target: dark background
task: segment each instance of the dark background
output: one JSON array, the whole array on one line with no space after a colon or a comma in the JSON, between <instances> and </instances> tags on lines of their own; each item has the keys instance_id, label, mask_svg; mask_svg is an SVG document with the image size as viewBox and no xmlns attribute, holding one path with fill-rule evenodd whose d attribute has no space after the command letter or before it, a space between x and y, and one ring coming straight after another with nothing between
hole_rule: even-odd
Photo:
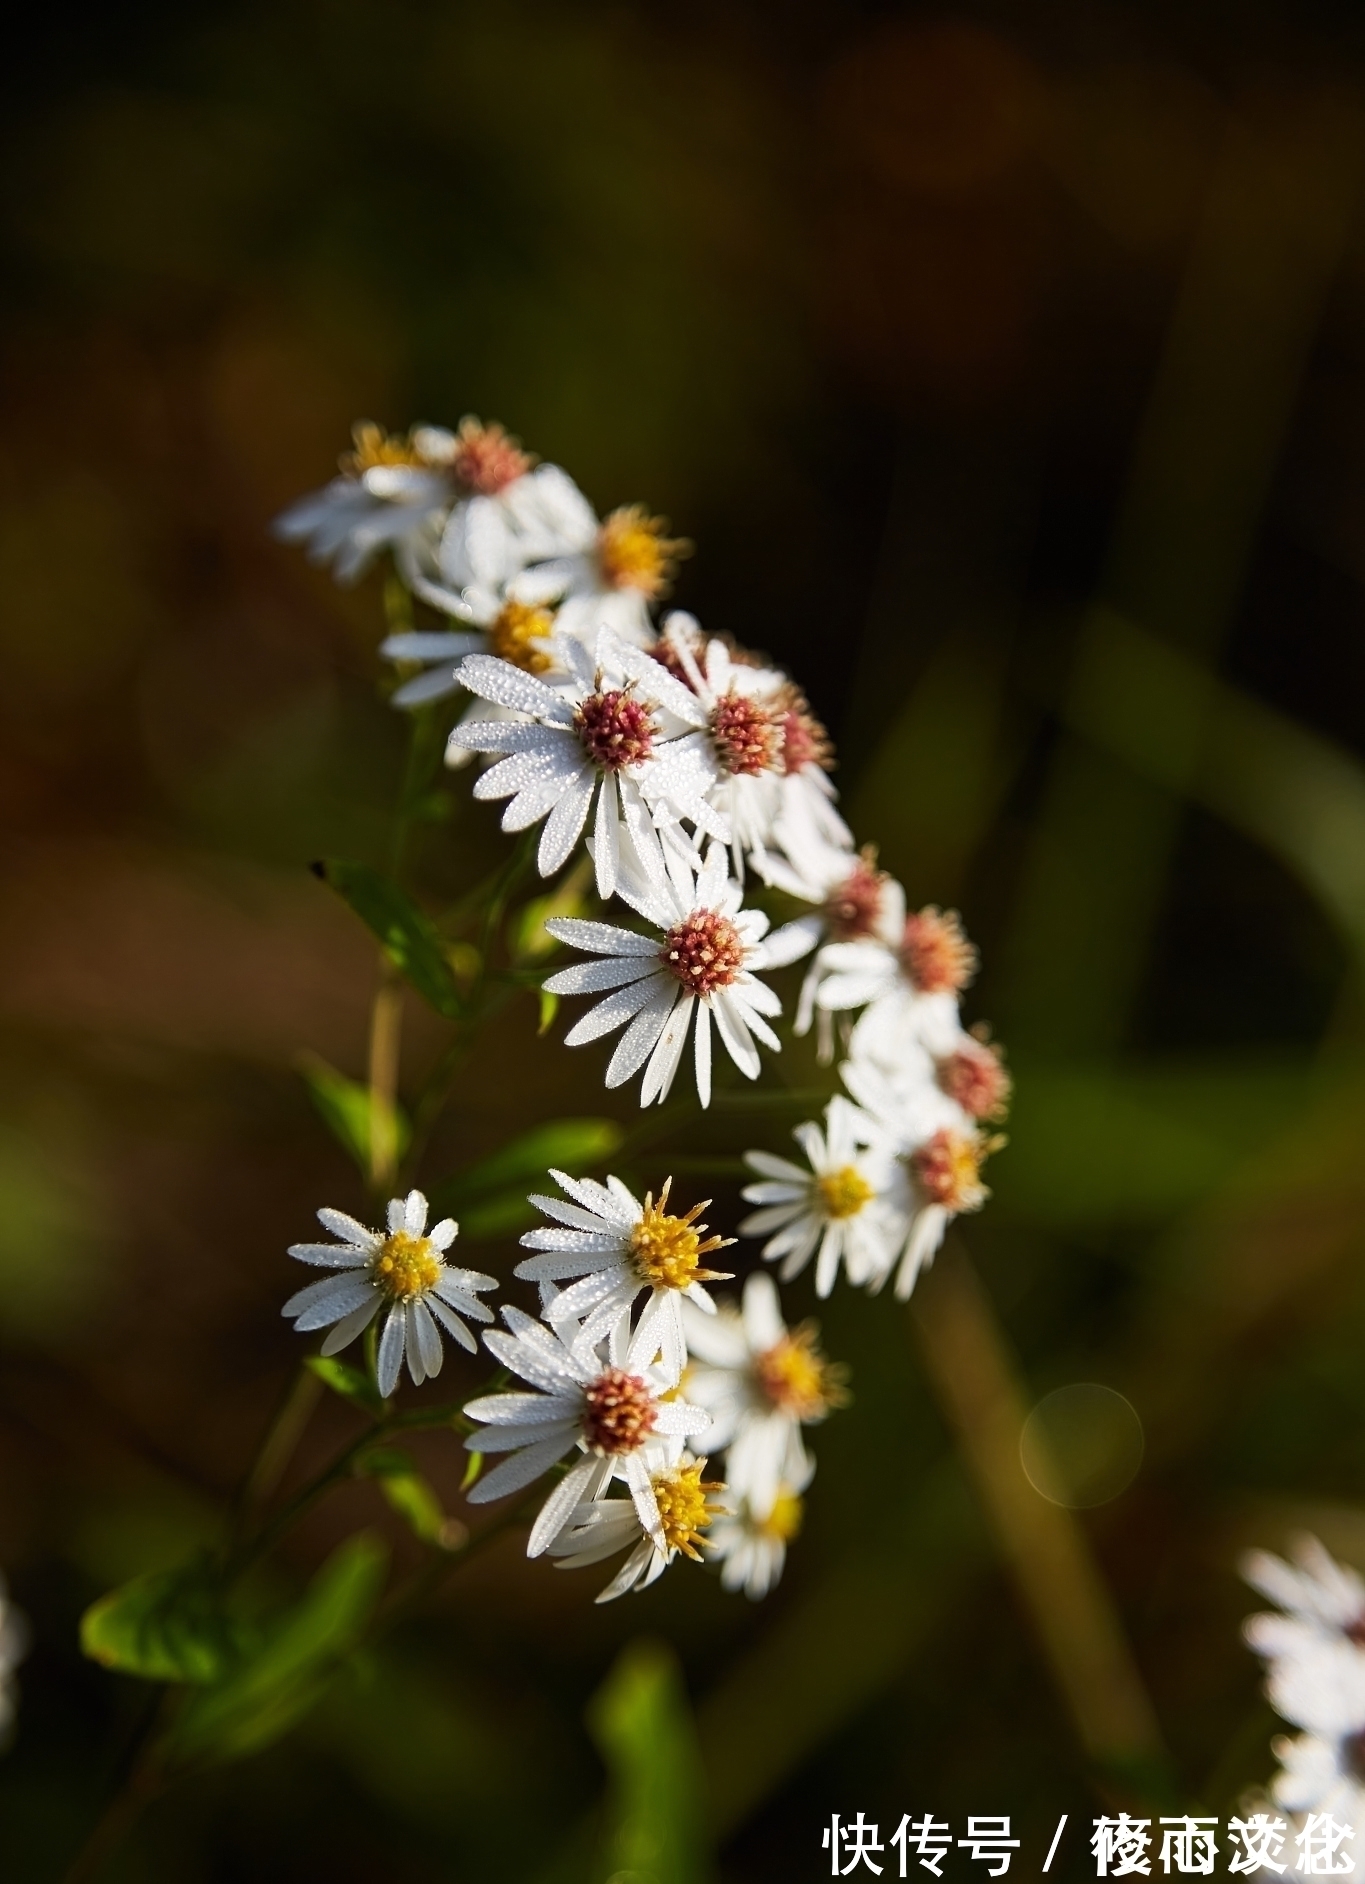
<instances>
[{"instance_id":1,"label":"dark background","mask_svg":"<svg viewBox=\"0 0 1365 1884\"><path fill-rule=\"evenodd\" d=\"M842 1291L822 1311L828 1350L851 1363L856 1401L813 1438L821 1467L782 1589L757 1611L684 1564L649 1594L596 1611L592 1582L490 1551L287 1740L158 1804L113 1876L142 1880L605 1878L593 1841L604 1777L583 1714L623 1644L641 1633L671 1642L687 1675L725 1880L819 1877L828 1813L1012 1812L1031 1870L1057 1818L1117 1801L1224 1813L1273 1767L1235 1560L1307 1523L1345 1557L1365 1555L1365 1053L1358 979L1365 943L1365 241L1365 56L1355 10L1284 6L489 6L281 0L271 6L61 8L24 19L1 70L0 796L6 916L0 954L0 1557L36 1633L0 1794L6 1876L57 1878L110 1789L141 1693L79 1659L76 1619L104 1588L210 1538L296 1359L277 1306L297 1280L283 1254L321 1202L359 1208L360 1184L316 1119L294 1061L305 1046L360 1077L375 963L367 938L303 867L316 855L377 856L401 761L401 724L375 695L380 580L343 592L268 534L272 515L328 477L352 423L499 417L605 508L641 498L698 543L677 599L793 670L838 737L845 808L916 899L957 903L986 963L970 1004L1008 1043L1019 1095L991 1206L965 1229L1029 1402L1066 1382L1104 1381L1133 1401L1148 1449L1135 1484L1082 1519L1162 1726L1168 1778L1129 1793L1083 1749L937 1408L905 1310ZM420 1176L431 1184L536 1119L612 1111L596 1060L537 1037L529 1001L490 1033ZM780 1146L791 1117L720 1108L669 1155L721 1229L738 1214L732 1156L747 1141ZM505 840L457 781L451 822L424 838L419 876L435 899L498 862ZM296 1534L281 1586L359 1522L402 1535L364 1485ZM462 1457L436 1438L422 1460L454 1510ZM309 1429L301 1471L352 1430L339 1404ZM437 1034L413 1006L406 1066L430 1060ZM800 1086L819 1076L798 1053L769 1077ZM508 1238L476 1252L500 1276L515 1260Z\"/></svg>"}]
</instances>

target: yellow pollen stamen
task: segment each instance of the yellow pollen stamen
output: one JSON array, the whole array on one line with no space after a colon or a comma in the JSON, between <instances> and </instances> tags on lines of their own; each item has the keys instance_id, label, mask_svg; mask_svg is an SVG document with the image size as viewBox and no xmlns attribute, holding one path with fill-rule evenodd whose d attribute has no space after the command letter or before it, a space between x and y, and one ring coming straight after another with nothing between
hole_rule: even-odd
<instances>
[{"instance_id":1,"label":"yellow pollen stamen","mask_svg":"<svg viewBox=\"0 0 1365 1884\"><path fill-rule=\"evenodd\" d=\"M528 673L541 674L553 667L553 656L541 644L553 631L553 614L547 609L509 598L489 627L489 640L495 655Z\"/></svg>"},{"instance_id":2,"label":"yellow pollen stamen","mask_svg":"<svg viewBox=\"0 0 1365 1884\"><path fill-rule=\"evenodd\" d=\"M677 560L690 553L691 545L686 539L669 539L665 534L667 520L649 515L642 505L630 505L614 510L601 525L598 538L598 557L604 583L612 589L635 589L649 601L667 594Z\"/></svg>"},{"instance_id":3,"label":"yellow pollen stamen","mask_svg":"<svg viewBox=\"0 0 1365 1884\"><path fill-rule=\"evenodd\" d=\"M800 1531L804 1514L803 1500L799 1495L784 1488L779 1491L768 1517L758 1523L757 1528L765 1535L774 1541L784 1543L791 1541Z\"/></svg>"},{"instance_id":4,"label":"yellow pollen stamen","mask_svg":"<svg viewBox=\"0 0 1365 1884\"><path fill-rule=\"evenodd\" d=\"M669 1550L680 1550L693 1559L700 1561L702 1553L695 1547L703 1541L702 1535L722 1509L710 1503L707 1494L724 1488L721 1481L706 1481L701 1477L708 1460L702 1459L653 1475L651 1482L659 1512L662 1533Z\"/></svg>"},{"instance_id":5,"label":"yellow pollen stamen","mask_svg":"<svg viewBox=\"0 0 1365 1884\"><path fill-rule=\"evenodd\" d=\"M846 1166L838 1170L828 1173L818 1179L816 1186L826 1217L832 1220L844 1220L856 1216L875 1196L875 1190L854 1166Z\"/></svg>"},{"instance_id":6,"label":"yellow pollen stamen","mask_svg":"<svg viewBox=\"0 0 1365 1884\"><path fill-rule=\"evenodd\" d=\"M722 1273L698 1268L700 1258L735 1241L714 1236L701 1240L707 1226L694 1222L711 1200L697 1204L683 1216L669 1215L665 1210L672 1182L671 1177L664 1182L656 1207L652 1193L647 1192L642 1214L631 1233L630 1254L640 1278L658 1288L687 1289L693 1282L726 1279Z\"/></svg>"},{"instance_id":7,"label":"yellow pollen stamen","mask_svg":"<svg viewBox=\"0 0 1365 1884\"><path fill-rule=\"evenodd\" d=\"M383 1291L396 1300L406 1301L426 1293L439 1278L444 1262L428 1237L411 1237L406 1232L396 1232L385 1240L371 1266L371 1277Z\"/></svg>"},{"instance_id":8,"label":"yellow pollen stamen","mask_svg":"<svg viewBox=\"0 0 1365 1884\"><path fill-rule=\"evenodd\" d=\"M785 1334L774 1346L754 1358L754 1371L759 1387L772 1404L803 1423L819 1420L831 1409L845 1404L848 1396L844 1384L846 1368L826 1362L816 1346L817 1326L809 1321Z\"/></svg>"},{"instance_id":9,"label":"yellow pollen stamen","mask_svg":"<svg viewBox=\"0 0 1365 1884\"><path fill-rule=\"evenodd\" d=\"M358 478L371 469L402 466L428 468L431 462L409 439L385 433L381 427L371 422L360 422L353 429L353 450L341 457L340 464L342 471Z\"/></svg>"}]
</instances>

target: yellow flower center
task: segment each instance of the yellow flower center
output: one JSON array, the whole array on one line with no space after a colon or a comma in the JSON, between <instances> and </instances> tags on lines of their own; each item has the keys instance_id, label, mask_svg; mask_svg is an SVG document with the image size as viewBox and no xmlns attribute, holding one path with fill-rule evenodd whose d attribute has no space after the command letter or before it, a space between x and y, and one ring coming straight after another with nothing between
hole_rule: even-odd
<instances>
[{"instance_id":1,"label":"yellow flower center","mask_svg":"<svg viewBox=\"0 0 1365 1884\"><path fill-rule=\"evenodd\" d=\"M804 1514L803 1499L797 1494L784 1488L779 1491L769 1516L756 1527L767 1537L777 1542L788 1543L800 1532Z\"/></svg>"},{"instance_id":2,"label":"yellow flower center","mask_svg":"<svg viewBox=\"0 0 1365 1884\"><path fill-rule=\"evenodd\" d=\"M429 1238L411 1236L404 1232L396 1232L386 1239L372 1264L372 1277L379 1287L392 1298L405 1301L426 1293L438 1279L444 1264Z\"/></svg>"},{"instance_id":3,"label":"yellow flower center","mask_svg":"<svg viewBox=\"0 0 1365 1884\"><path fill-rule=\"evenodd\" d=\"M597 548L603 583L611 589L634 589L650 601L666 594L678 559L690 553L691 545L686 539L671 539L664 535L666 519L650 516L640 504L615 509L600 526Z\"/></svg>"},{"instance_id":4,"label":"yellow flower center","mask_svg":"<svg viewBox=\"0 0 1365 1884\"><path fill-rule=\"evenodd\" d=\"M527 672L539 675L552 667L554 661L548 650L539 644L553 631L553 614L547 609L509 599L490 625L489 636L494 655Z\"/></svg>"},{"instance_id":5,"label":"yellow flower center","mask_svg":"<svg viewBox=\"0 0 1365 1884\"><path fill-rule=\"evenodd\" d=\"M372 468L404 466L419 468L430 468L432 461L419 450L410 438L386 434L380 426L371 422L360 422L353 427L353 450L342 456L340 463L342 471L358 478Z\"/></svg>"},{"instance_id":6,"label":"yellow flower center","mask_svg":"<svg viewBox=\"0 0 1365 1884\"><path fill-rule=\"evenodd\" d=\"M704 1459L683 1464L652 1476L651 1482L659 1512L663 1537L669 1549L680 1550L695 1560L700 1560L701 1552L695 1547L702 1542L702 1534L719 1514L719 1508L710 1503L707 1494L724 1488L720 1481L704 1481L701 1475L708 1462Z\"/></svg>"},{"instance_id":7,"label":"yellow flower center","mask_svg":"<svg viewBox=\"0 0 1365 1884\"><path fill-rule=\"evenodd\" d=\"M856 1216L875 1196L874 1188L854 1166L846 1166L818 1178L816 1186L826 1217L832 1220L843 1220Z\"/></svg>"},{"instance_id":8,"label":"yellow flower center","mask_svg":"<svg viewBox=\"0 0 1365 1884\"><path fill-rule=\"evenodd\" d=\"M734 1241L714 1236L701 1240L707 1226L694 1222L711 1200L697 1204L683 1216L669 1215L665 1209L671 1186L671 1176L663 1185L657 1206L647 1192L642 1213L630 1236L630 1254L639 1278L656 1288L685 1289L696 1281L726 1279L719 1273L697 1267L701 1257Z\"/></svg>"},{"instance_id":9,"label":"yellow flower center","mask_svg":"<svg viewBox=\"0 0 1365 1884\"><path fill-rule=\"evenodd\" d=\"M844 1384L845 1368L825 1361L816 1344L817 1328L810 1321L787 1333L772 1347L756 1357L753 1368L760 1388L773 1405L803 1423L821 1419L829 1409L845 1404L847 1396Z\"/></svg>"}]
</instances>

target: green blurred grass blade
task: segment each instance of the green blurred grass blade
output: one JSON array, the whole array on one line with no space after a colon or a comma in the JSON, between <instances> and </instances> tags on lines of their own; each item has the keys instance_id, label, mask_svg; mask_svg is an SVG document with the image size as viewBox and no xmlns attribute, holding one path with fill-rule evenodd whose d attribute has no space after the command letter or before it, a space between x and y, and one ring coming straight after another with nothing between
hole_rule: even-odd
<instances>
[{"instance_id":1,"label":"green blurred grass blade","mask_svg":"<svg viewBox=\"0 0 1365 1884\"><path fill-rule=\"evenodd\" d=\"M106 1667L149 1680L206 1684L223 1677L240 1647L238 1631L223 1602L221 1591L206 1565L201 1561L172 1570L141 1576L102 1597L85 1612L79 1625L82 1653Z\"/></svg>"},{"instance_id":2,"label":"green blurred grass blade","mask_svg":"<svg viewBox=\"0 0 1365 1884\"><path fill-rule=\"evenodd\" d=\"M623 1143L624 1130L614 1119L580 1117L549 1121L532 1128L487 1157L433 1187L431 1194L434 1209L445 1211L468 1205L472 1201L519 1189L524 1207L525 1186L531 1183L542 1189L549 1183L548 1172L552 1166L576 1176L602 1163ZM462 1231L471 1219L462 1217Z\"/></svg>"},{"instance_id":3,"label":"green blurred grass blade","mask_svg":"<svg viewBox=\"0 0 1365 1884\"><path fill-rule=\"evenodd\" d=\"M300 1601L267 1628L260 1651L223 1681L197 1693L180 1718L173 1742L173 1753L181 1759L222 1761L242 1757L276 1742L316 1703L343 1658L356 1646L381 1591L387 1559L386 1546L372 1534L360 1534L341 1545L321 1568Z\"/></svg>"},{"instance_id":4,"label":"green blurred grass blade","mask_svg":"<svg viewBox=\"0 0 1365 1884\"><path fill-rule=\"evenodd\" d=\"M315 1055L304 1055L299 1058L299 1069L317 1111L334 1137L356 1164L361 1173L368 1177L372 1163L373 1095L368 1086L347 1078ZM389 1105L391 1133L397 1159L402 1159L411 1138L410 1121L397 1103Z\"/></svg>"},{"instance_id":5,"label":"green blurred grass blade","mask_svg":"<svg viewBox=\"0 0 1365 1884\"><path fill-rule=\"evenodd\" d=\"M377 1389L363 1371L332 1356L310 1356L304 1364L314 1376L334 1392L363 1411L376 1416L382 1411L384 1403Z\"/></svg>"},{"instance_id":6,"label":"green blurred grass blade","mask_svg":"<svg viewBox=\"0 0 1365 1884\"><path fill-rule=\"evenodd\" d=\"M435 1010L450 1021L462 1018L464 1006L442 936L428 917L393 882L367 865L328 859L312 865L315 874L342 897L380 941L393 964Z\"/></svg>"},{"instance_id":7,"label":"green blurred grass blade","mask_svg":"<svg viewBox=\"0 0 1365 1884\"><path fill-rule=\"evenodd\" d=\"M610 1821L602 1871L605 1876L629 1878L632 1884L704 1884L711 1874L706 1827L708 1818L703 1776L694 1723L677 1660L663 1643L644 1640L628 1644L590 1705L587 1722L609 1770Z\"/></svg>"}]
</instances>

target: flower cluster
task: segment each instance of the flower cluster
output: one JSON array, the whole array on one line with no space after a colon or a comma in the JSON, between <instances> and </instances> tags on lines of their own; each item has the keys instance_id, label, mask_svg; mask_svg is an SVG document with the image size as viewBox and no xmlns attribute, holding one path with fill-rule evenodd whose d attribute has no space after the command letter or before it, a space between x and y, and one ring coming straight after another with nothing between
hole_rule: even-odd
<instances>
[{"instance_id":1,"label":"flower cluster","mask_svg":"<svg viewBox=\"0 0 1365 1884\"><path fill-rule=\"evenodd\" d=\"M1337 1564L1316 1538L1303 1537L1295 1545L1292 1564L1261 1550L1247 1555L1241 1572L1254 1589L1278 1606L1278 1611L1252 1615L1244 1626L1247 1642L1267 1663L1266 1693L1275 1711L1301 1731L1276 1738L1272 1747L1281 1767L1269 1786L1273 1804L1292 1815L1296 1828L1310 1814L1330 1814L1350 1825L1365 1825L1365 1583L1356 1572Z\"/></svg>"},{"instance_id":2,"label":"flower cluster","mask_svg":"<svg viewBox=\"0 0 1365 1884\"><path fill-rule=\"evenodd\" d=\"M582 958L548 977L546 994L589 999L565 1037L570 1047L617 1035L605 1069L608 1088L639 1078L642 1106L667 1099L687 1053L700 1104L711 1102L714 1040L744 1076L757 1079L782 1006L768 974L808 957L793 1024L829 1063L841 1042L843 1091L796 1133L804 1163L751 1150L750 1214L741 1224L785 1283L813 1261L816 1294L828 1295L841 1268L854 1285L908 1295L952 1218L985 1200L981 1169L1010 1092L999 1050L959 1015L977 960L954 912L907 909L904 891L855 840L836 807L832 745L800 688L772 662L660 605L688 546L638 504L598 517L565 470L535 461L500 427L466 417L454 432L421 426L402 439L362 425L335 481L288 512L278 527L349 581L384 549L413 598L446 624L390 635L380 653L398 667L397 708L465 694L445 755L453 768L476 763L473 796L501 804L504 830L532 833L542 877L585 854L600 898L630 911L621 922L552 915L544 928ZM545 1217L516 1273L541 1291L538 1317L507 1304L483 1343L522 1385L473 1400L468 1449L497 1461L473 1483L473 1503L515 1494L554 1473L528 1544L564 1567L622 1557L604 1598L651 1583L678 1554L715 1553L726 1585L761 1597L780 1575L814 1468L802 1433L843 1400L841 1371L821 1359L813 1325L787 1327L772 1274L750 1275L740 1303L712 1301L706 1285L729 1278L701 1265L725 1244L668 1199L554 1171L559 1193L532 1198ZM331 1211L319 1214L338 1242L295 1246L295 1257L342 1272L299 1292L285 1308L301 1330L328 1327L328 1354L377 1324L377 1387L390 1396L405 1358L416 1383L440 1369L442 1331L469 1347L492 1279L447 1265L455 1224L426 1229L426 1202L417 1192L391 1206L386 1236ZM789 905L780 927L749 896ZM724 1458L725 1484L705 1478L707 1455Z\"/></svg>"}]
</instances>

